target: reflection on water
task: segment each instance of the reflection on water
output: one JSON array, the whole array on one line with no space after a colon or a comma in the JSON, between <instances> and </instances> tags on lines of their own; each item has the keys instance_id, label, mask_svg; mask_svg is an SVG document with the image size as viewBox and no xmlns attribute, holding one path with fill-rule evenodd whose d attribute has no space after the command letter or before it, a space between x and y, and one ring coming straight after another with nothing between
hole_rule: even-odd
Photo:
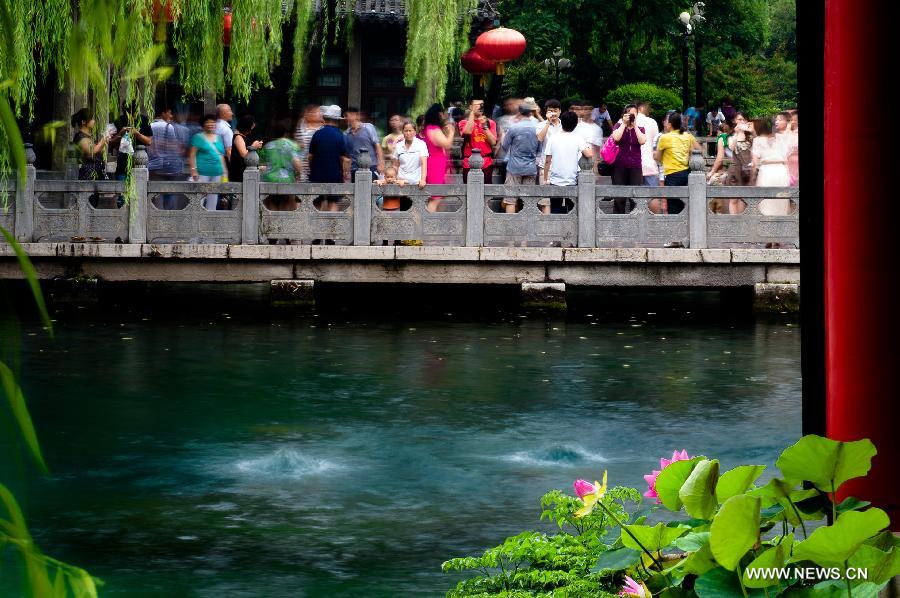
<instances>
[{"instance_id":1,"label":"reflection on water","mask_svg":"<svg viewBox=\"0 0 900 598\"><path fill-rule=\"evenodd\" d=\"M643 485L642 476L676 448L720 457L725 468L740 462L773 463L780 449L800 434L799 331L790 320L732 322L706 317L708 312L665 295L647 305L584 299L589 308L564 320L446 315L401 319L351 318L341 309L301 318L235 317L235 307L206 302L203 316L168 318L155 313L59 318L56 341L25 337L25 384L53 475L20 488L38 542L51 554L84 566L107 582L104 595L153 596L183 594L201 596L439 595L456 582L439 571L442 560L488 547L527 527L540 528L538 500L549 488L569 488L574 477L596 478L607 468L611 484Z\"/></svg>"}]
</instances>

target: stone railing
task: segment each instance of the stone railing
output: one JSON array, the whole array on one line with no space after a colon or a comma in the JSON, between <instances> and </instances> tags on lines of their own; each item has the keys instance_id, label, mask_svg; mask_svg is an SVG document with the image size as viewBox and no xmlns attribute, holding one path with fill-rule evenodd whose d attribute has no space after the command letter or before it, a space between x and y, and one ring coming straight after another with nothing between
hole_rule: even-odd
<instances>
[{"instance_id":1,"label":"stone railing","mask_svg":"<svg viewBox=\"0 0 900 598\"><path fill-rule=\"evenodd\" d=\"M376 186L363 168L352 184L261 183L256 152L249 153L243 182L215 183L149 181L146 152L139 146L134 156L133 181L128 190L124 181L83 181L36 178L33 151L28 146L25 184L10 178L6 211L0 208L0 225L14 232L20 242L65 241L137 243L200 243L261 244L278 242L377 245L416 240L428 245L463 246L659 247L667 244L695 248L751 247L777 243L786 247L799 247L799 188L707 187L703 170L703 156L693 153L688 187L643 187L613 186L595 176L584 163L574 187L485 185L481 170L471 170L466 184L416 186ZM388 211L381 208L383 197L401 198L401 210ZM504 213L502 198L514 198L519 205L516 213ZM552 213L542 213L539 204L546 197L553 205ZM477 165L482 159L476 154L471 160ZM206 209L214 201L218 209ZM361 163L370 161L364 154Z\"/></svg>"}]
</instances>

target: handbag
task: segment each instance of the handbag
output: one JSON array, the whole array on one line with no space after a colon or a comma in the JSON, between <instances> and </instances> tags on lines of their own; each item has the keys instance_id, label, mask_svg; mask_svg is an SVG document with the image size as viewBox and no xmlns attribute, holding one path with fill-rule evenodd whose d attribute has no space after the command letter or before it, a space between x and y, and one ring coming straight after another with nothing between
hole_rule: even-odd
<instances>
[{"instance_id":1,"label":"handbag","mask_svg":"<svg viewBox=\"0 0 900 598\"><path fill-rule=\"evenodd\" d=\"M620 149L618 144L614 140L612 136L609 136L601 149L601 159L608 164L613 164L618 156Z\"/></svg>"}]
</instances>

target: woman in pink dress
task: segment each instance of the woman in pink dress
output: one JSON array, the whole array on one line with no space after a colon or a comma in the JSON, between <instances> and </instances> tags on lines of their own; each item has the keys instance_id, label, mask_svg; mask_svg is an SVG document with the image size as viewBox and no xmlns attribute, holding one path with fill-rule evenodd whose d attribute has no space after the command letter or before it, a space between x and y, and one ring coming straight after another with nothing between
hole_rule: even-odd
<instances>
[{"instance_id":1,"label":"woman in pink dress","mask_svg":"<svg viewBox=\"0 0 900 598\"><path fill-rule=\"evenodd\" d=\"M453 144L454 134L454 126L446 124L443 110L440 104L434 103L426 112L424 116L424 127L423 136L428 152L426 183L431 184L445 184L449 163L449 151ZM441 201L441 197L430 197L426 208L431 212L436 212Z\"/></svg>"}]
</instances>

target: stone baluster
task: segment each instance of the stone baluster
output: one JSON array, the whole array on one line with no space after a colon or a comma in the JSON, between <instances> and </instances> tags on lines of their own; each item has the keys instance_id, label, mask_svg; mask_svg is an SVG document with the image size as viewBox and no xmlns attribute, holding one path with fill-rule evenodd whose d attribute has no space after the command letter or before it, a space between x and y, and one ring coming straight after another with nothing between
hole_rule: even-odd
<instances>
[{"instance_id":1,"label":"stone baluster","mask_svg":"<svg viewBox=\"0 0 900 598\"><path fill-rule=\"evenodd\" d=\"M700 150L693 149L691 154L689 165L690 170L688 186L689 192L689 231L690 247L696 249L707 248L707 219L708 209L706 191L705 161Z\"/></svg>"},{"instance_id":2,"label":"stone baluster","mask_svg":"<svg viewBox=\"0 0 900 598\"><path fill-rule=\"evenodd\" d=\"M36 156L31 143L25 143L25 177L16 180L15 205L15 238L21 243L32 241L34 232L34 210L36 169L34 165Z\"/></svg>"},{"instance_id":3,"label":"stone baluster","mask_svg":"<svg viewBox=\"0 0 900 598\"><path fill-rule=\"evenodd\" d=\"M147 167L148 161L148 156L145 145L136 145L132 160L132 174L134 182L134 196L130 198L129 209L128 242L141 244L147 242L148 190L149 171Z\"/></svg>"},{"instance_id":4,"label":"stone baluster","mask_svg":"<svg viewBox=\"0 0 900 598\"><path fill-rule=\"evenodd\" d=\"M361 148L357 160L357 167L354 180L355 185L354 192L353 207L354 245L367 246L371 244L372 185L371 158L366 148Z\"/></svg>"},{"instance_id":5,"label":"stone baluster","mask_svg":"<svg viewBox=\"0 0 900 598\"><path fill-rule=\"evenodd\" d=\"M260 211L260 194L259 190L260 178L259 164L260 160L256 150L248 146L248 152L244 159L246 167L243 174L242 191L242 244L259 244Z\"/></svg>"},{"instance_id":6,"label":"stone baluster","mask_svg":"<svg viewBox=\"0 0 900 598\"><path fill-rule=\"evenodd\" d=\"M577 176L578 191L577 196L578 247L594 247L596 243L596 215L597 203L595 197L595 175L593 171L593 159L582 157L579 161L580 171Z\"/></svg>"},{"instance_id":7,"label":"stone baluster","mask_svg":"<svg viewBox=\"0 0 900 598\"><path fill-rule=\"evenodd\" d=\"M473 147L469 162L470 169L467 176L466 201L466 246L483 246L484 240L484 206L485 202L484 193L484 174L482 170L484 164L484 160L480 149Z\"/></svg>"},{"instance_id":8,"label":"stone baluster","mask_svg":"<svg viewBox=\"0 0 900 598\"><path fill-rule=\"evenodd\" d=\"M73 145L66 150L65 171L64 176L65 180L78 180L79 162L79 149Z\"/></svg>"}]
</instances>

